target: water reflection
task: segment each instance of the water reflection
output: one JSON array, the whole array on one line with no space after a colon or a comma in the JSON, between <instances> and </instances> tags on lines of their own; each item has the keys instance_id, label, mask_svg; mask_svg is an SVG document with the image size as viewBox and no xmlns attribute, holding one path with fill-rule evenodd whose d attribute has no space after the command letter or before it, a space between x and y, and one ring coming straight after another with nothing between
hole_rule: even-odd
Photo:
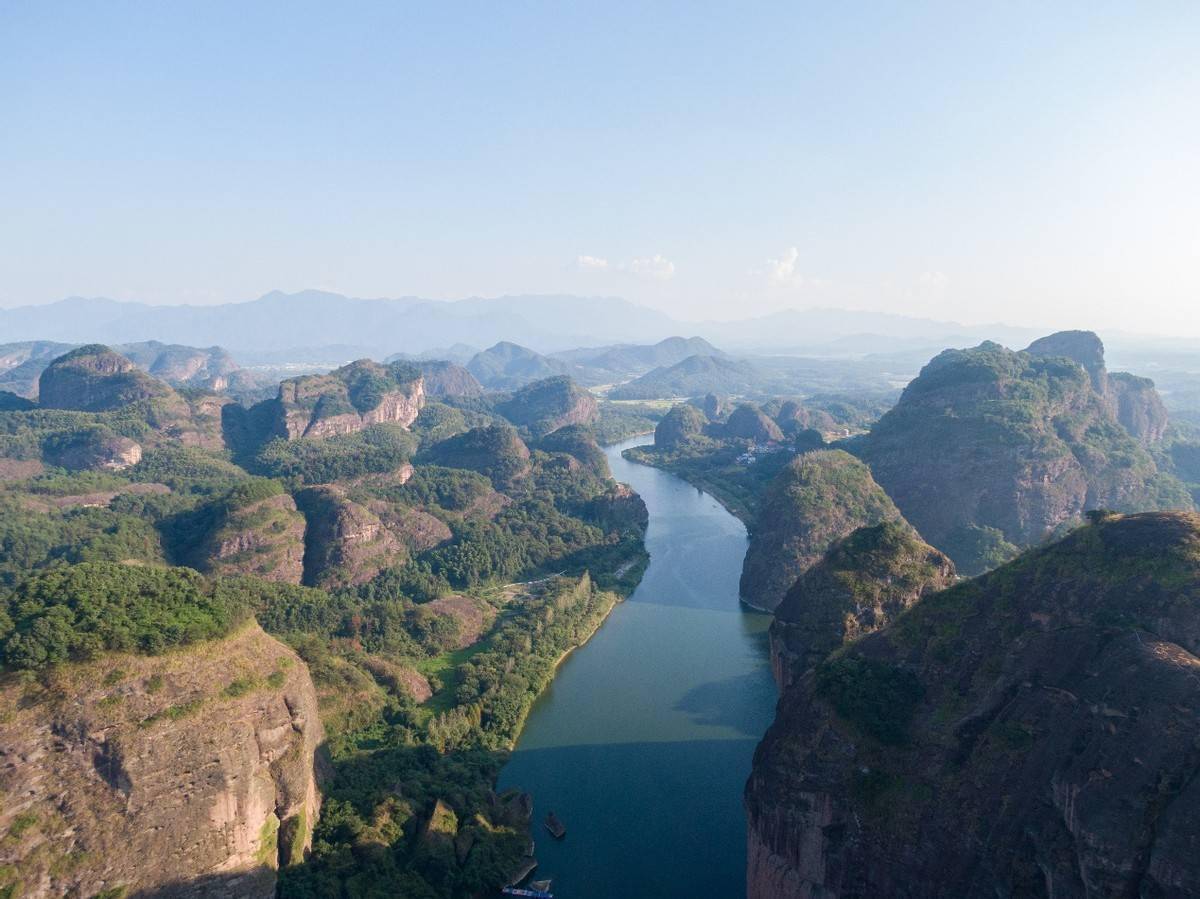
<instances>
[{"instance_id":1,"label":"water reflection","mask_svg":"<svg viewBox=\"0 0 1200 899\"><path fill-rule=\"evenodd\" d=\"M539 876L555 877L555 894L565 898L738 896L744 894L745 840L741 795L755 745L770 722L776 700L766 655L765 632L770 617L744 609L737 600L737 584L746 543L744 526L710 497L671 475L621 459L620 450L645 438L607 451L615 476L637 489L651 511L647 542L652 560L641 585L629 600L617 608L594 638L564 662L551 688L536 703L519 745L499 779L502 787L518 785L534 793L537 816L552 808L567 823L568 837L560 843L538 834Z\"/></svg>"}]
</instances>

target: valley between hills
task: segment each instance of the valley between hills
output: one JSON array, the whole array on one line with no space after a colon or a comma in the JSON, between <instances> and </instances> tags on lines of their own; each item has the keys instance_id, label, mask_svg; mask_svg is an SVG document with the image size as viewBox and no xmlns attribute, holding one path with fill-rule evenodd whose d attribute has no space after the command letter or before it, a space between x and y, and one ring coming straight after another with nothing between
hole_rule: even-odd
<instances>
[{"instance_id":1,"label":"valley between hills","mask_svg":"<svg viewBox=\"0 0 1200 899\"><path fill-rule=\"evenodd\" d=\"M1183 396L1163 398L1150 378L1110 369L1101 339L1080 330L1039 337L1018 351L991 341L910 358L745 357L696 337L538 352L515 343L380 355L334 365L284 359L246 369L226 350L146 341L110 345L34 340L0 346L0 896L484 897L559 865L559 896L611 895L585 867L589 838L615 852L632 799L618 787L661 764L687 774L640 811L672 825L700 885L646 872L619 885L627 895L697 895L714 845L734 840L707 882L758 899L827 896L1188 896L1200 891L1200 820L1195 799L1200 743L1200 439ZM569 796L566 839L552 842L542 820L555 798L553 772L609 785L600 798ZM612 476L634 464L663 479L636 477L647 497Z\"/></svg>"}]
</instances>

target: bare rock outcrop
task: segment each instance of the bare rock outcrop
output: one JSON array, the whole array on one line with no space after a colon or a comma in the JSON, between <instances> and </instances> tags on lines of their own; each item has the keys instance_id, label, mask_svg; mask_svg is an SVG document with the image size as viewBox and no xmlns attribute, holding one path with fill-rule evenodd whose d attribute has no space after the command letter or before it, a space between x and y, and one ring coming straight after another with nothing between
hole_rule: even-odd
<instances>
[{"instance_id":1,"label":"bare rock outcrop","mask_svg":"<svg viewBox=\"0 0 1200 899\"><path fill-rule=\"evenodd\" d=\"M303 437L320 438L356 432L373 424L392 423L408 428L416 418L425 402L425 387L420 371L407 363L399 362L384 365L368 360L360 360L326 374L298 377L281 382L277 398L266 402L267 417L273 418L276 435L294 439Z\"/></svg>"},{"instance_id":2,"label":"bare rock outcrop","mask_svg":"<svg viewBox=\"0 0 1200 899\"><path fill-rule=\"evenodd\" d=\"M39 377L39 402L43 407L93 412L111 411L139 401L172 396L174 392L166 385L138 369L132 361L102 345L95 344L82 346L59 357L49 364Z\"/></svg>"},{"instance_id":3,"label":"bare rock outcrop","mask_svg":"<svg viewBox=\"0 0 1200 899\"><path fill-rule=\"evenodd\" d=\"M306 522L291 495L279 493L243 504L236 503L220 508L214 516L214 528L202 539L194 563L199 570L212 575L245 574L283 583L300 584L303 578Z\"/></svg>"},{"instance_id":4,"label":"bare rock outcrop","mask_svg":"<svg viewBox=\"0 0 1200 899\"><path fill-rule=\"evenodd\" d=\"M870 466L874 476L924 538L947 553L964 573L976 575L1012 553L993 551L1004 542L1012 549L1033 545L1080 520L1085 509L1104 508L1126 511L1193 508L1184 485L1160 470L1143 445L1159 438L1167 421L1149 381L1106 374L1101 341L1091 332L1062 332L1034 342L1026 351L1014 352L989 341L969 350L948 350L935 357L905 389L897 405L874 425L855 450Z\"/></svg>"},{"instance_id":5,"label":"bare rock outcrop","mask_svg":"<svg viewBox=\"0 0 1200 899\"><path fill-rule=\"evenodd\" d=\"M526 429L537 438L569 425L588 425L598 417L598 403L590 392L574 383L568 376L562 375L536 381L517 390L510 399L497 405L496 410L513 424Z\"/></svg>"},{"instance_id":6,"label":"bare rock outcrop","mask_svg":"<svg viewBox=\"0 0 1200 899\"><path fill-rule=\"evenodd\" d=\"M314 688L304 663L291 651L252 624L224 639L158 657L116 656L59 670L44 689L11 680L0 688L0 791L0 830L10 835L0 845L0 862L19 884L18 895L35 899L72 895L272 897L278 867L303 861L320 805L319 754L323 736Z\"/></svg>"},{"instance_id":7,"label":"bare rock outcrop","mask_svg":"<svg viewBox=\"0 0 1200 899\"><path fill-rule=\"evenodd\" d=\"M449 361L441 360L426 360L417 363L423 376L426 392L429 397L451 397L460 396L471 397L483 395L483 386L465 367Z\"/></svg>"},{"instance_id":8,"label":"bare rock outcrop","mask_svg":"<svg viewBox=\"0 0 1200 899\"><path fill-rule=\"evenodd\" d=\"M43 450L45 462L75 471L120 471L137 464L142 459L142 446L134 440L117 434L105 426L92 426L53 436L46 441Z\"/></svg>"},{"instance_id":9,"label":"bare rock outcrop","mask_svg":"<svg viewBox=\"0 0 1200 899\"><path fill-rule=\"evenodd\" d=\"M1121 425L1143 445L1150 446L1161 443L1168 425L1168 414L1152 380L1123 372L1109 374L1109 381L1115 400L1117 418Z\"/></svg>"},{"instance_id":10,"label":"bare rock outcrop","mask_svg":"<svg viewBox=\"0 0 1200 899\"><path fill-rule=\"evenodd\" d=\"M370 509L349 499L344 490L335 485L306 489L297 496L307 520L304 561L304 582L309 585L328 587L366 583L385 568L401 564L409 557L406 546Z\"/></svg>"},{"instance_id":11,"label":"bare rock outcrop","mask_svg":"<svg viewBox=\"0 0 1200 899\"><path fill-rule=\"evenodd\" d=\"M396 503L380 500L369 500L366 505L411 554L416 555L452 539L453 533L444 521L425 511Z\"/></svg>"}]
</instances>

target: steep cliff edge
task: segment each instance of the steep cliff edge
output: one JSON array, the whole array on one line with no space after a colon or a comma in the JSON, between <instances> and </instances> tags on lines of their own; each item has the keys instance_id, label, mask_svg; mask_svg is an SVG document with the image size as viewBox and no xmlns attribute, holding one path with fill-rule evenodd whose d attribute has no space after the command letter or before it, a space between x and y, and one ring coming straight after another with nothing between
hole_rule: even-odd
<instances>
[{"instance_id":1,"label":"steep cliff edge","mask_svg":"<svg viewBox=\"0 0 1200 899\"><path fill-rule=\"evenodd\" d=\"M181 522L170 535L170 542L177 547L172 554L179 562L211 575L250 575L277 582L295 584L301 583L304 571L306 521L293 499L275 481L254 480L235 488L223 497L181 517Z\"/></svg>"},{"instance_id":2,"label":"steep cliff edge","mask_svg":"<svg viewBox=\"0 0 1200 899\"><path fill-rule=\"evenodd\" d=\"M842 450L825 450L802 454L790 462L772 481L764 494L752 529L740 581L741 598L760 609L774 610L803 571L819 560L832 543L862 526L901 520L900 512L871 476L869 469L861 462Z\"/></svg>"},{"instance_id":3,"label":"steep cliff edge","mask_svg":"<svg viewBox=\"0 0 1200 899\"><path fill-rule=\"evenodd\" d=\"M217 450L224 449L221 420L223 407L230 402L230 398L194 390L184 396L165 383L139 369L131 360L103 345L85 345L54 359L39 375L39 402L42 407L92 413L121 412L141 421L151 429L145 437L157 443L170 441Z\"/></svg>"},{"instance_id":4,"label":"steep cliff edge","mask_svg":"<svg viewBox=\"0 0 1200 899\"><path fill-rule=\"evenodd\" d=\"M357 432L370 425L388 423L409 427L416 418L425 402L424 382L419 370L408 363L398 362L385 365L368 360L360 360L323 375L302 376L281 382L277 397L256 406L251 412L253 419L268 421L274 432L263 437L280 436L288 438L321 438Z\"/></svg>"},{"instance_id":5,"label":"steep cliff edge","mask_svg":"<svg viewBox=\"0 0 1200 899\"><path fill-rule=\"evenodd\" d=\"M133 403L151 399L173 397L174 392L166 385L138 369L132 361L102 345L85 345L60 356L49 364L39 377L39 402L43 407L94 412L111 411Z\"/></svg>"},{"instance_id":6,"label":"steep cliff edge","mask_svg":"<svg viewBox=\"0 0 1200 899\"><path fill-rule=\"evenodd\" d=\"M956 578L953 563L942 553L922 541L911 529L894 521L860 529L833 545L823 559L802 574L779 605L770 629L770 648L772 671L782 690L838 647L880 629L926 594L952 586Z\"/></svg>"},{"instance_id":7,"label":"steep cliff edge","mask_svg":"<svg viewBox=\"0 0 1200 899\"><path fill-rule=\"evenodd\" d=\"M1091 332L1062 332L1034 342L1026 351L1014 352L990 342L968 350L946 350L928 363L904 391L897 405L881 418L856 448L878 481L924 538L950 555L965 574L976 574L993 566L1016 548L1032 545L1077 521L1086 509L1103 507L1123 511L1193 508L1189 494L1176 479L1159 471L1144 445L1160 438L1167 420L1150 381L1106 374L1101 341Z\"/></svg>"},{"instance_id":8,"label":"steep cliff edge","mask_svg":"<svg viewBox=\"0 0 1200 899\"><path fill-rule=\"evenodd\" d=\"M302 860L320 804L317 753L323 738L314 688L305 666L295 654L251 623L228 637L157 657L118 655L58 669L42 686L9 678L0 689L0 831L10 835L0 843L0 863L8 884L19 884L15 895L34 897L117 895L155 895L169 886L173 896L273 897L276 868Z\"/></svg>"},{"instance_id":9,"label":"steep cliff edge","mask_svg":"<svg viewBox=\"0 0 1200 899\"><path fill-rule=\"evenodd\" d=\"M326 486L304 490L296 497L306 519L304 563L304 583L327 588L366 583L387 567L401 564L409 558L406 546L371 510L349 499L344 489L337 486Z\"/></svg>"},{"instance_id":10,"label":"steep cliff edge","mask_svg":"<svg viewBox=\"0 0 1200 899\"><path fill-rule=\"evenodd\" d=\"M1016 896L1091 897L1185 896L1200 893L1200 516L1185 512L1106 517L975 580L926 597L881 631L863 638L806 673L780 700L776 720L757 751L747 790L749 899L849 896L974 897Z\"/></svg>"}]
</instances>

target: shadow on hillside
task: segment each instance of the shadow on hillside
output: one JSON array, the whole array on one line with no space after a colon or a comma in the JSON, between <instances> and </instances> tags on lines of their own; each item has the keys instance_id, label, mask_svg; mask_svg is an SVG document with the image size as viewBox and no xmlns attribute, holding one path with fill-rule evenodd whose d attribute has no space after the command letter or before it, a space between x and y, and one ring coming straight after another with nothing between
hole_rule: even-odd
<instances>
[{"instance_id":1,"label":"shadow on hillside","mask_svg":"<svg viewBox=\"0 0 1200 899\"><path fill-rule=\"evenodd\" d=\"M319 837L333 849L327 858L309 856L303 863L287 867L279 876L276 890L276 870L266 866L250 871L209 875L130 893L126 899L213 899L339 896L348 878L377 887L410 883L415 891L427 876L430 883L460 886L464 884L502 883L521 861L527 837L509 837L516 852L498 845L481 847L460 858L431 850L421 836L438 800L454 809L460 822L474 822L480 814L492 823L520 829L526 822L527 808L515 794L498 797L491 788L510 754L504 751L475 750L442 755L429 746L382 747L334 763L324 782L324 815L329 815ZM372 810L392 800L413 812L396 832L391 845L362 838L363 825L369 825ZM403 888L393 895L407 895Z\"/></svg>"},{"instance_id":2,"label":"shadow on hillside","mask_svg":"<svg viewBox=\"0 0 1200 899\"><path fill-rule=\"evenodd\" d=\"M274 895L275 871L266 866L252 871L210 875L188 881L179 881L148 890L142 890L129 894L128 899L243 899L247 897L262 897L266 899Z\"/></svg>"}]
</instances>

